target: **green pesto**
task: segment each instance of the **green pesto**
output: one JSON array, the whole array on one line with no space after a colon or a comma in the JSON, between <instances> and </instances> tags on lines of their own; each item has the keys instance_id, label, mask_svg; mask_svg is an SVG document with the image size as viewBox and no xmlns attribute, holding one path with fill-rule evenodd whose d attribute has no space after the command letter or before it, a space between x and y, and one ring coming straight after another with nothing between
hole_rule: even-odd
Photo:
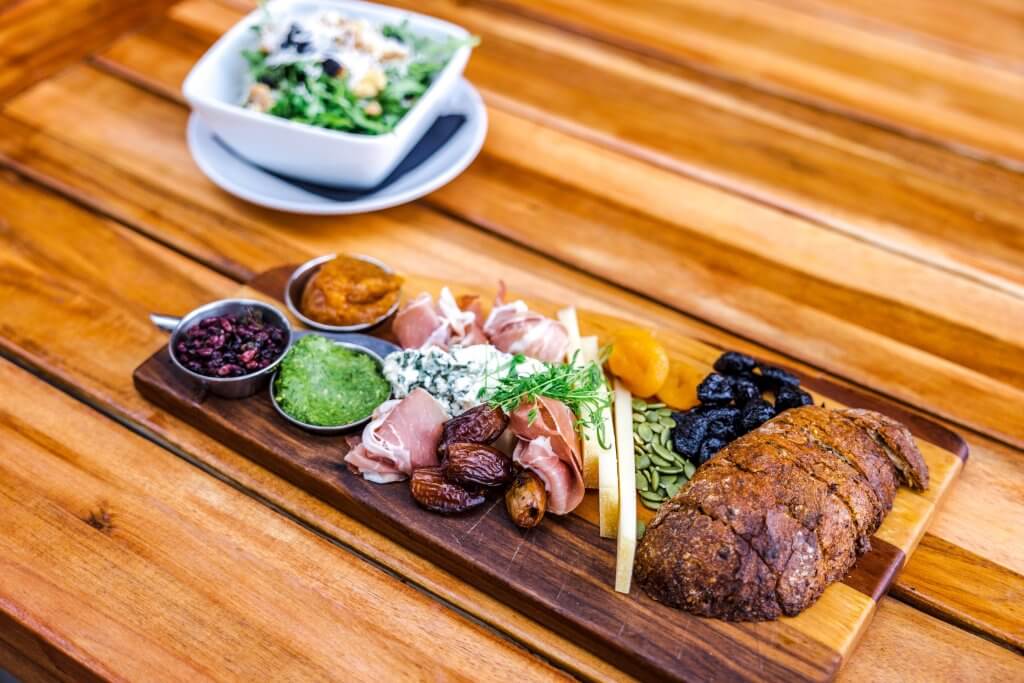
<instances>
[{"instance_id":1,"label":"green pesto","mask_svg":"<svg viewBox=\"0 0 1024 683\"><path fill-rule=\"evenodd\" d=\"M310 334L294 344L280 365L280 371L274 387L275 398L285 413L304 423L320 426L338 426L358 421L369 415L390 396L390 384L382 375L375 360L367 354L341 346L322 336Z\"/></svg>"}]
</instances>

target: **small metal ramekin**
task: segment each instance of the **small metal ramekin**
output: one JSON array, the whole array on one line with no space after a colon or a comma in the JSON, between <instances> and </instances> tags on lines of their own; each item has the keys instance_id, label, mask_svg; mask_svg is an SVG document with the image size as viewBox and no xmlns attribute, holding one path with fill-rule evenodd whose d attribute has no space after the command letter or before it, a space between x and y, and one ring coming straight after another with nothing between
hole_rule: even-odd
<instances>
[{"instance_id":1,"label":"small metal ramekin","mask_svg":"<svg viewBox=\"0 0 1024 683\"><path fill-rule=\"evenodd\" d=\"M303 422L286 413L277 400L275 394L275 388L280 370L273 374L269 390L271 403L280 415L293 424L303 429L317 434L328 435L338 434L348 431L365 424L371 419L372 413L364 418L344 425L330 426L315 425ZM363 346L346 342L331 340L336 344L371 357L376 363L379 370L383 371L383 360L378 354ZM393 391L389 391L388 397L384 400L388 400L393 396Z\"/></svg>"},{"instance_id":2,"label":"small metal ramekin","mask_svg":"<svg viewBox=\"0 0 1024 683\"><path fill-rule=\"evenodd\" d=\"M178 370L204 386L213 394L226 398L236 399L251 396L264 387L291 346L292 336L291 326L285 315L275 307L260 301L236 298L216 301L196 308L181 319L171 334L168 344L170 358ZM286 345L277 358L266 367L249 374L233 377L211 377L197 373L187 368L178 360L175 348L177 343L190 328L201 320L211 316L232 315L241 315L254 310L260 311L265 322L284 331L286 335Z\"/></svg>"},{"instance_id":3,"label":"small metal ramekin","mask_svg":"<svg viewBox=\"0 0 1024 683\"><path fill-rule=\"evenodd\" d=\"M315 329L332 332L354 332L368 330L382 324L396 313L399 307L401 297L398 298L393 306L379 318L371 322L345 326L329 325L315 321L304 315L300 309L300 305L305 287L309 280L319 269L322 265L336 258L338 254L329 254L311 260L299 266L291 275L285 288L284 299L288 310L305 325ZM355 254L347 254L351 258L361 260L379 267L389 274L394 274L394 270L382 262L372 257Z\"/></svg>"}]
</instances>

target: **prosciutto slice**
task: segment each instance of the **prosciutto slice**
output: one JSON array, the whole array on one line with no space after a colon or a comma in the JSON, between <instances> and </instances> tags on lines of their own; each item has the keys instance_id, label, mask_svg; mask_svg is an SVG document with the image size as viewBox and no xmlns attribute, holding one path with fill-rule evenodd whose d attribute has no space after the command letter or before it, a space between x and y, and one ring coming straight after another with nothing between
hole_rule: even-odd
<instances>
[{"instance_id":1,"label":"prosciutto slice","mask_svg":"<svg viewBox=\"0 0 1024 683\"><path fill-rule=\"evenodd\" d=\"M495 304L483 327L483 331L492 344L500 350L509 353L518 353L547 362L563 362L568 344L568 332L561 323L530 310L522 299L504 304L505 290L504 283L501 283Z\"/></svg>"},{"instance_id":2,"label":"prosciutto slice","mask_svg":"<svg viewBox=\"0 0 1024 683\"><path fill-rule=\"evenodd\" d=\"M542 396L535 404L521 404L510 416L509 428L519 440L513 453L513 460L522 467L533 471L543 482L548 495L548 511L554 514L567 514L577 507L583 499L585 492L580 451L571 411L564 403ZM536 409L536 416L531 424L530 413Z\"/></svg>"},{"instance_id":3,"label":"prosciutto slice","mask_svg":"<svg viewBox=\"0 0 1024 683\"><path fill-rule=\"evenodd\" d=\"M404 306L395 317L392 327L402 348L428 348L434 345L444 350L452 346L466 346L488 342L478 322L482 317L479 302L472 298L462 297L467 308L461 308L449 289L444 287L436 304L430 294L422 293Z\"/></svg>"},{"instance_id":4,"label":"prosciutto slice","mask_svg":"<svg viewBox=\"0 0 1024 683\"><path fill-rule=\"evenodd\" d=\"M418 468L438 465L437 447L441 437L443 424L449 418L442 407L431 395L421 388L417 388L403 399L386 401L375 410L370 421L363 430L361 441L345 455L344 459L350 470L375 483L388 483L405 479Z\"/></svg>"}]
</instances>

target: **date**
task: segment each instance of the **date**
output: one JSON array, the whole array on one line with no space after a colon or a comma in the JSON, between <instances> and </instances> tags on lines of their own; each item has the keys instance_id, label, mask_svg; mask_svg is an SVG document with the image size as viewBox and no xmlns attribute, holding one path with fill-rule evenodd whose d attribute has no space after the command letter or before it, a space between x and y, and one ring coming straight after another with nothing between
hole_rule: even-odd
<instances>
[{"instance_id":1,"label":"date","mask_svg":"<svg viewBox=\"0 0 1024 683\"><path fill-rule=\"evenodd\" d=\"M444 464L445 476L448 481L461 485L467 488L482 487L490 488L503 486L512 480L513 470L511 459L500 451L489 446L477 443L455 442L447 446L447 457Z\"/></svg>"},{"instance_id":2,"label":"date","mask_svg":"<svg viewBox=\"0 0 1024 683\"><path fill-rule=\"evenodd\" d=\"M432 511L444 514L453 514L468 511L484 503L486 499L483 495L469 490L458 484L448 481L445 477L443 467L424 467L414 471L410 479L410 491L413 498L420 506Z\"/></svg>"},{"instance_id":3,"label":"date","mask_svg":"<svg viewBox=\"0 0 1024 683\"><path fill-rule=\"evenodd\" d=\"M510 517L515 524L522 528L531 528L537 526L542 520L546 511L547 493L542 480L535 474L528 470L522 470L517 474L513 483L505 494L506 507Z\"/></svg>"},{"instance_id":4,"label":"date","mask_svg":"<svg viewBox=\"0 0 1024 683\"><path fill-rule=\"evenodd\" d=\"M443 460L446 456L449 444L458 443L490 444L497 440L505 430L508 424L509 418L501 409L492 407L485 404L473 408L447 421L444 425L438 449L439 456Z\"/></svg>"}]
</instances>

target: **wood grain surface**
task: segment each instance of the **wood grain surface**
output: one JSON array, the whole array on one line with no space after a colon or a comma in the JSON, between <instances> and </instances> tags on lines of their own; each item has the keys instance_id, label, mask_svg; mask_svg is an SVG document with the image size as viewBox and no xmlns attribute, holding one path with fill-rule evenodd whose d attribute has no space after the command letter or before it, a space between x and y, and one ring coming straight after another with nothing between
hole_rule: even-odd
<instances>
[{"instance_id":1,"label":"wood grain surface","mask_svg":"<svg viewBox=\"0 0 1024 683\"><path fill-rule=\"evenodd\" d=\"M0 163L21 176L0 173L0 351L272 509L324 534L450 607L436 618L459 621L461 609L578 676L604 680L624 674L141 400L130 386L129 373L161 340L144 317L154 307L178 313L233 290L256 271L331 250L373 253L400 268L421 271L425 262L448 278L482 282L502 276L526 295L577 305L769 357L840 382L870 387L967 429L973 457L892 591L903 602L885 598L842 680L1014 680L1021 669L1020 587L1024 568L1019 529L1024 527L1024 455L1021 449L1019 308L1005 297L1021 298L1021 175L1016 169L1020 88L998 89L1019 78L1019 8L1015 2L764 0L756 3L654 2L619 4L632 12L607 35L597 29L611 3L595 2L593 12L572 12L570 31L555 14L574 2L417 2L420 10L450 17L484 36L468 72L488 103L491 127L483 155L457 182L419 204L358 218L306 218L263 211L223 194L199 175L184 146L185 113L177 90L186 70L217 34L253 5L246 0L185 0L150 25L144 20L158 3L131 3L110 14L101 2L0 1L0 47L4 101L0 109ZM48 641L0 633L0 664L29 680L69 679ZM650 16L696 7L685 32L651 27ZM673 52L712 42L713 59ZM964 85L964 78L996 72L999 77ZM743 47L734 31L758 27ZM770 59L741 63L746 50ZM67 65L108 43L83 64ZM780 71L752 74L760 63ZM833 52L835 38L854 39Z\"/></svg>"},{"instance_id":2,"label":"wood grain surface","mask_svg":"<svg viewBox=\"0 0 1024 683\"><path fill-rule=\"evenodd\" d=\"M628 598L613 592L614 544L598 537L594 519L584 523L573 515L526 533L510 525L499 499L476 512L450 519L425 513L409 498L405 485L378 486L351 475L341 461L345 437L313 437L279 419L265 393L237 402L208 396L200 386L177 373L163 348L134 371L134 384L143 396L301 487L504 602L639 677L665 679L816 680L832 676L867 627L877 599L886 592L893 577L916 546L933 511L958 474L968 451L958 437L935 423L919 422L917 436L947 444L952 450L941 450L923 440L919 442L931 472L932 487L922 494L901 488L886 522L878 531L872 552L862 558L842 586L831 587L814 606L795 618L772 623L728 625L694 618L660 606L636 588ZM292 267L282 267L262 275L238 296L264 295L277 305ZM819 380L811 384L817 399L836 406L879 407L870 400ZM605 339L623 323L580 310L581 331ZM427 291L436 296L442 286L455 284L404 274L410 291ZM678 340L661 333L669 349L700 347L694 340ZM530 301L531 308L553 315L557 304ZM452 290L493 297L492 291L463 286ZM676 356L704 373L709 369L699 359ZM889 414L896 419L908 419L894 406ZM861 592L867 599L843 592L845 586ZM697 353L717 353L707 346Z\"/></svg>"},{"instance_id":3,"label":"wood grain surface","mask_svg":"<svg viewBox=\"0 0 1024 683\"><path fill-rule=\"evenodd\" d=\"M156 671L163 680L257 680L273 670L276 680L323 680L344 674L369 680L418 675L428 660L431 674L442 680L474 680L473 671L489 671L495 678L564 679L542 662L467 620L454 618L446 608L352 554L334 546L5 361L0 361L0 383L20 389L0 394L0 430L5 456L0 464L0 499L5 501L0 530L0 632L5 640L34 642L41 652L28 652L36 662L48 663L70 679L153 680Z\"/></svg>"}]
</instances>

